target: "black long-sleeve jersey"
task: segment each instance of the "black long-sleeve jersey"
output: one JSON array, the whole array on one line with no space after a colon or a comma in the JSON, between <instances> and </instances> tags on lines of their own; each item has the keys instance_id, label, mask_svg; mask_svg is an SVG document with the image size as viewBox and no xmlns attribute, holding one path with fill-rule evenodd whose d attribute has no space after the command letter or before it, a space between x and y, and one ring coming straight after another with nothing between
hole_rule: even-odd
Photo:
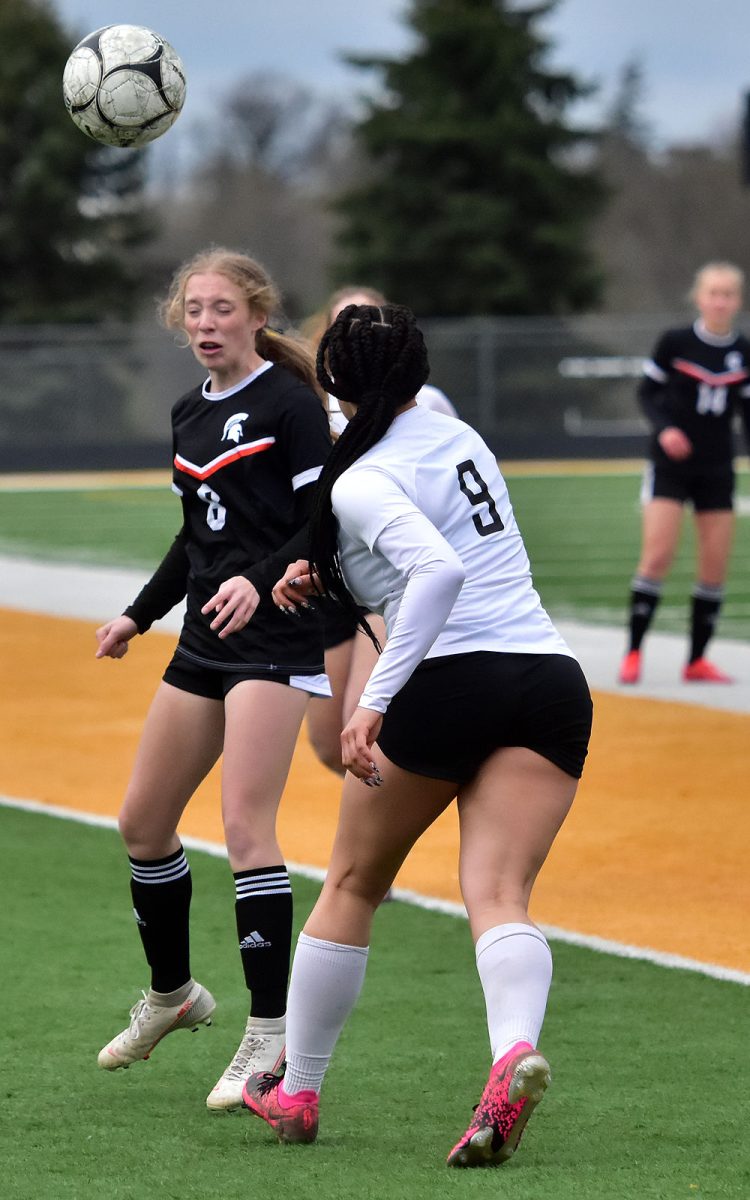
<instances>
[{"instance_id":1,"label":"black long-sleeve jersey","mask_svg":"<svg viewBox=\"0 0 750 1200\"><path fill-rule=\"evenodd\" d=\"M644 377L638 389L639 403L653 429L651 455L656 463L675 465L658 444L658 434L670 425L680 428L693 443L692 464L731 465L733 457L732 418L737 406L741 410L747 441L750 446L750 340L734 332L724 337L710 334L698 320L693 326L666 331L659 340L652 357L644 366Z\"/></svg>"},{"instance_id":2,"label":"black long-sleeve jersey","mask_svg":"<svg viewBox=\"0 0 750 1200\"><path fill-rule=\"evenodd\" d=\"M179 399L172 409L173 453L173 489L182 497L183 525L162 563L127 612L142 632L187 595L187 610L178 650L193 661L226 670L251 668L272 673L315 674L323 671L322 621L310 612L294 621L280 613L270 599L270 587L283 573L289 561L300 556L314 485L331 445L326 414L314 393L284 368L269 364L232 389L213 395L204 383ZM215 613L204 616L200 610L226 579L243 574L257 586L262 601L245 629L221 639L209 627Z\"/></svg>"}]
</instances>

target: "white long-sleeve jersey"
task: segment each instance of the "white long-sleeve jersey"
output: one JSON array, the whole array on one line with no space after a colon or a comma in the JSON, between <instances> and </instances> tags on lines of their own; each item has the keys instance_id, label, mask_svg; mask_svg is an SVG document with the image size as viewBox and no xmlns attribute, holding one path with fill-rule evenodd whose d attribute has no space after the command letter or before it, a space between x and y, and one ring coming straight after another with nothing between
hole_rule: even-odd
<instances>
[{"instance_id":1,"label":"white long-sleeve jersey","mask_svg":"<svg viewBox=\"0 0 750 1200\"><path fill-rule=\"evenodd\" d=\"M333 510L339 522L339 552L346 584L360 605L385 616L387 644L366 685L359 705L383 712L422 659L481 650L527 653L558 653L574 657L546 613L533 586L527 554L513 514L507 488L493 455L479 435L462 421L416 406L397 416L383 438L340 476L332 491Z\"/></svg>"}]
</instances>

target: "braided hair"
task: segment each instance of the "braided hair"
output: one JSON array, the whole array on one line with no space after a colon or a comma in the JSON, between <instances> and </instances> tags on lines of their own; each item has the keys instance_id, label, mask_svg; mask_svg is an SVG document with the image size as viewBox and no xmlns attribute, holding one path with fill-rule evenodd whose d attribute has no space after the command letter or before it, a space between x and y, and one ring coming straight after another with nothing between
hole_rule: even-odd
<instances>
[{"instance_id":1,"label":"braided hair","mask_svg":"<svg viewBox=\"0 0 750 1200\"><path fill-rule=\"evenodd\" d=\"M339 476L382 438L392 422L397 409L414 398L429 376L429 366L425 344L412 312L404 306L386 304L380 305L351 305L344 308L320 341L317 357L317 379L322 388L342 401L356 405L356 412L334 445L320 475L310 520L310 560L325 593L334 596L351 615L379 650L380 646L345 583L338 555L338 525L331 506L332 488Z\"/></svg>"}]
</instances>

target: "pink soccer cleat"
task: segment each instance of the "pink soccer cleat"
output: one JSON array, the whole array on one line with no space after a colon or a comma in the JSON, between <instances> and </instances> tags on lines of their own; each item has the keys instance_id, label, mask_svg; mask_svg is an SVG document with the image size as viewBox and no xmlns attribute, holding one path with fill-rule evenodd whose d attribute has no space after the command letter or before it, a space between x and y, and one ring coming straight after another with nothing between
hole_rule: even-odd
<instances>
[{"instance_id":1,"label":"pink soccer cleat","mask_svg":"<svg viewBox=\"0 0 750 1200\"><path fill-rule=\"evenodd\" d=\"M632 650L624 656L621 664L618 678L621 684L631 685L639 682L641 673L641 652L638 650Z\"/></svg>"},{"instance_id":2,"label":"pink soccer cleat","mask_svg":"<svg viewBox=\"0 0 750 1200\"><path fill-rule=\"evenodd\" d=\"M319 1096L314 1090L303 1090L288 1097L282 1088L283 1076L265 1072L258 1072L249 1076L243 1088L243 1104L251 1113L260 1117L274 1130L280 1142L289 1143L310 1143L316 1140L319 1118Z\"/></svg>"},{"instance_id":3,"label":"pink soccer cleat","mask_svg":"<svg viewBox=\"0 0 750 1200\"><path fill-rule=\"evenodd\" d=\"M517 1147L528 1119L542 1098L552 1078L547 1060L529 1044L521 1042L517 1044L494 1065L470 1126L448 1156L447 1165L455 1167L466 1167L498 1165L509 1159Z\"/></svg>"},{"instance_id":4,"label":"pink soccer cleat","mask_svg":"<svg viewBox=\"0 0 750 1200\"><path fill-rule=\"evenodd\" d=\"M733 683L734 679L705 658L699 658L686 665L683 671L683 681L688 682L705 682L727 684Z\"/></svg>"}]
</instances>

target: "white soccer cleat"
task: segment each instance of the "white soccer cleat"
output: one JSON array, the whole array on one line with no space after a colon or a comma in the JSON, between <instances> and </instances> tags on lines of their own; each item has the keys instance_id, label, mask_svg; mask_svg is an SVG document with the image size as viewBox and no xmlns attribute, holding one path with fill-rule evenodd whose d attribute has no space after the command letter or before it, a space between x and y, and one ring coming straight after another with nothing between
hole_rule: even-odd
<instances>
[{"instance_id":1,"label":"white soccer cleat","mask_svg":"<svg viewBox=\"0 0 750 1200\"><path fill-rule=\"evenodd\" d=\"M105 1070L129 1067L130 1063L147 1059L158 1042L169 1033L178 1029L196 1030L200 1024L211 1025L211 1015L216 1006L213 996L200 984L194 982L185 1000L179 1005L165 1007L153 1003L153 993L143 993L143 998L136 1003L130 1011L130 1024L101 1050L98 1057L98 1065Z\"/></svg>"},{"instance_id":2,"label":"white soccer cleat","mask_svg":"<svg viewBox=\"0 0 750 1200\"><path fill-rule=\"evenodd\" d=\"M207 1098L206 1105L212 1111L231 1111L242 1107L243 1086L251 1074L262 1072L278 1073L285 1059L285 1017L275 1018L260 1018L250 1016L247 1021L246 1030L239 1047L231 1062Z\"/></svg>"}]
</instances>

